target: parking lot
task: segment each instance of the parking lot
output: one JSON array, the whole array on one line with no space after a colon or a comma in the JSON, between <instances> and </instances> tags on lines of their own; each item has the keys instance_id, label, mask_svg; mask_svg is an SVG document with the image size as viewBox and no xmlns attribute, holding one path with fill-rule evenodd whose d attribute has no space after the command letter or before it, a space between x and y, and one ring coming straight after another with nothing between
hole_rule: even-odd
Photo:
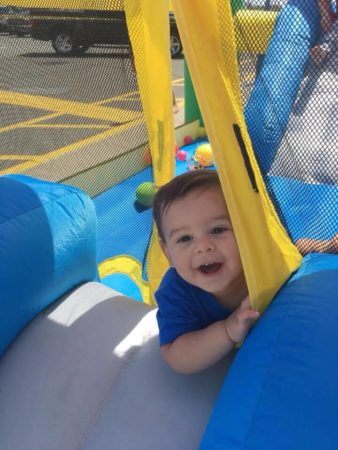
<instances>
[{"instance_id":1,"label":"parking lot","mask_svg":"<svg viewBox=\"0 0 338 450\"><path fill-rule=\"evenodd\" d=\"M84 55L73 57L61 57L55 54L49 42L36 41L28 37L19 37L3 34L0 37L0 54L1 62L0 83L0 106L2 118L0 132L0 173L24 172L36 176L47 177L45 169L52 162L58 166L58 170L69 172L83 169L95 159L96 164L114 156L115 151L128 151L146 141L146 133L141 104L132 65L126 48L92 48ZM173 87L180 107L183 107L183 59L173 60ZM71 168L67 158L70 154L79 156ZM49 171L48 179L52 179L54 170ZM176 122L183 116L179 114L175 116ZM68 176L64 172L61 177Z\"/></svg>"}]
</instances>

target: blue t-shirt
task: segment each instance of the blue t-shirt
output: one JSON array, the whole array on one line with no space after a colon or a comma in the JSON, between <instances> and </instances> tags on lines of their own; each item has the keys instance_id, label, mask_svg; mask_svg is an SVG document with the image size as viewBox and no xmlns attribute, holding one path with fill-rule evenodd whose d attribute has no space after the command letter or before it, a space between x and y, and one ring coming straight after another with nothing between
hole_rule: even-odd
<instances>
[{"instance_id":1,"label":"blue t-shirt","mask_svg":"<svg viewBox=\"0 0 338 450\"><path fill-rule=\"evenodd\" d=\"M219 304L213 295L183 280L174 268L170 268L166 273L155 295L158 305L157 319L159 328L160 340L160 345L171 343L180 336L189 332L203 329L217 321L226 319L229 315L230 311Z\"/></svg>"}]
</instances>

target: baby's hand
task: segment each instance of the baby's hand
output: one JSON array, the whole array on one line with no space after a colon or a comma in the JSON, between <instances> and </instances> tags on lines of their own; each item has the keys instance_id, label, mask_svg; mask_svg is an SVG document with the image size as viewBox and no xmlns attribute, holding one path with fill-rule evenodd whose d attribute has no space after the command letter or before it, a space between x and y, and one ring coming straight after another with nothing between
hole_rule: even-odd
<instances>
[{"instance_id":1,"label":"baby's hand","mask_svg":"<svg viewBox=\"0 0 338 450\"><path fill-rule=\"evenodd\" d=\"M225 323L226 331L230 340L235 343L239 343L243 341L247 334L253 322L257 320L259 316L259 312L252 309L248 296L241 303L239 307L226 319Z\"/></svg>"},{"instance_id":2,"label":"baby's hand","mask_svg":"<svg viewBox=\"0 0 338 450\"><path fill-rule=\"evenodd\" d=\"M330 239L326 240L318 240L310 238L301 238L296 241L295 244L302 255L312 252L321 253L338 253L338 233Z\"/></svg>"}]
</instances>

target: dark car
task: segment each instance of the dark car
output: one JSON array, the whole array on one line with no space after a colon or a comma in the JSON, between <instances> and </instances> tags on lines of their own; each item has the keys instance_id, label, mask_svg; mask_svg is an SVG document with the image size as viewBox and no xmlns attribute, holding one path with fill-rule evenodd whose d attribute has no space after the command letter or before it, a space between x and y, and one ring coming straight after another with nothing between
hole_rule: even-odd
<instances>
[{"instance_id":1,"label":"dark car","mask_svg":"<svg viewBox=\"0 0 338 450\"><path fill-rule=\"evenodd\" d=\"M82 53L86 51L92 46L129 46L129 38L127 28L126 19L124 11L104 11L82 10L32 9L30 12L31 20L31 34L32 38L45 41L51 41L53 48L56 53L64 56ZM170 14L171 46L171 53L173 57L179 56L182 52L182 48L174 16Z\"/></svg>"},{"instance_id":2,"label":"dark car","mask_svg":"<svg viewBox=\"0 0 338 450\"><path fill-rule=\"evenodd\" d=\"M10 6L0 6L0 32L4 32L17 35L18 36L22 36L26 35L30 33L31 24L30 19L29 10L21 8Z\"/></svg>"},{"instance_id":3,"label":"dark car","mask_svg":"<svg viewBox=\"0 0 338 450\"><path fill-rule=\"evenodd\" d=\"M171 56L174 58L181 56L183 49L182 43L180 37L177 26L174 14L175 13L171 12L169 13L170 27L170 46Z\"/></svg>"},{"instance_id":4,"label":"dark car","mask_svg":"<svg viewBox=\"0 0 338 450\"><path fill-rule=\"evenodd\" d=\"M8 33L14 34L18 36L22 36L29 35L31 30L31 26L30 13L27 9L11 7L11 11L8 18L7 23Z\"/></svg>"},{"instance_id":5,"label":"dark car","mask_svg":"<svg viewBox=\"0 0 338 450\"><path fill-rule=\"evenodd\" d=\"M11 7L3 5L0 5L0 32L8 32L8 17L12 9Z\"/></svg>"}]
</instances>

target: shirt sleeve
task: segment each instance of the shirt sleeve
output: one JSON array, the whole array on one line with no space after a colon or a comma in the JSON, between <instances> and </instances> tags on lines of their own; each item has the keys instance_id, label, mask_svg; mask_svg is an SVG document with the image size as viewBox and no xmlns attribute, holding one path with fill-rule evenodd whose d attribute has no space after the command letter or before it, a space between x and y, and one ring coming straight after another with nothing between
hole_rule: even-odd
<instances>
[{"instance_id":1,"label":"shirt sleeve","mask_svg":"<svg viewBox=\"0 0 338 450\"><path fill-rule=\"evenodd\" d=\"M160 345L168 344L172 342L180 336L189 332L197 330L201 328L200 322L194 313L190 303L193 301L193 293L191 288L173 269L169 269L164 278L158 290L155 295L158 305L157 319L159 330Z\"/></svg>"}]
</instances>

